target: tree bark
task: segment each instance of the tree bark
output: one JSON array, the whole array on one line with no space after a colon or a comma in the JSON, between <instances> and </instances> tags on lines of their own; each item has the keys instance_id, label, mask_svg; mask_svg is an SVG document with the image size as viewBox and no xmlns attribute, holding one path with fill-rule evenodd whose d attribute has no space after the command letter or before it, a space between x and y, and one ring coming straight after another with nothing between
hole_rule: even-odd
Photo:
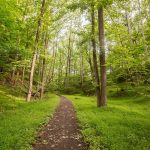
<instances>
[{"instance_id":1,"label":"tree bark","mask_svg":"<svg viewBox=\"0 0 150 150\"><path fill-rule=\"evenodd\" d=\"M56 59L56 53L57 47L55 48L55 43L53 43L53 45L52 52L53 50L52 55L53 60L49 68L48 76L47 81L49 85L53 80L54 76L55 63ZM57 43L56 45L57 46Z\"/></svg>"},{"instance_id":2,"label":"tree bark","mask_svg":"<svg viewBox=\"0 0 150 150\"><path fill-rule=\"evenodd\" d=\"M56 43L54 43L54 47L53 47L53 58L54 58L53 65L52 67L51 81L53 81L54 80L54 71L55 71L55 65L56 65L57 47L58 46L58 43L57 43L58 41L56 41ZM56 45L55 45L56 44Z\"/></svg>"},{"instance_id":3,"label":"tree bark","mask_svg":"<svg viewBox=\"0 0 150 150\"><path fill-rule=\"evenodd\" d=\"M25 73L26 68L25 65L24 65L22 69L22 85L24 83Z\"/></svg>"},{"instance_id":4,"label":"tree bark","mask_svg":"<svg viewBox=\"0 0 150 150\"><path fill-rule=\"evenodd\" d=\"M84 66L83 53L82 48L80 51L80 78L81 88L83 88L84 78Z\"/></svg>"},{"instance_id":5,"label":"tree bark","mask_svg":"<svg viewBox=\"0 0 150 150\"><path fill-rule=\"evenodd\" d=\"M144 27L142 13L142 12L141 8L142 10L141 6L141 2L142 1L138 0L138 8L140 20L140 23L139 28L141 28L142 35L144 46L145 50L147 51L146 38L145 39ZM141 27L140 26L141 24Z\"/></svg>"},{"instance_id":6,"label":"tree bark","mask_svg":"<svg viewBox=\"0 0 150 150\"><path fill-rule=\"evenodd\" d=\"M43 61L42 74L42 81L41 86L40 97L42 100L43 97L45 85L46 77L46 53L48 46L48 41L47 34L45 38L45 42L44 55Z\"/></svg>"},{"instance_id":7,"label":"tree bark","mask_svg":"<svg viewBox=\"0 0 150 150\"><path fill-rule=\"evenodd\" d=\"M38 50L37 58L38 60L38 78L37 89L37 93L39 91L41 83L41 62L42 64L41 56L41 52L42 51Z\"/></svg>"},{"instance_id":8,"label":"tree bark","mask_svg":"<svg viewBox=\"0 0 150 150\"><path fill-rule=\"evenodd\" d=\"M68 73L70 77L71 71L71 30L70 32L69 39L68 52Z\"/></svg>"},{"instance_id":9,"label":"tree bark","mask_svg":"<svg viewBox=\"0 0 150 150\"><path fill-rule=\"evenodd\" d=\"M129 14L127 10L125 10L126 16L126 20L128 29L129 41L132 46L132 41L131 30L131 26L129 16Z\"/></svg>"},{"instance_id":10,"label":"tree bark","mask_svg":"<svg viewBox=\"0 0 150 150\"><path fill-rule=\"evenodd\" d=\"M59 85L58 89L61 85L62 75L62 67L63 69L62 62L62 52L60 52L59 57L59 62L58 75L58 87Z\"/></svg>"},{"instance_id":11,"label":"tree bark","mask_svg":"<svg viewBox=\"0 0 150 150\"><path fill-rule=\"evenodd\" d=\"M101 105L100 104L100 88L99 75L98 70L97 59L96 48L95 33L95 16L94 5L92 5L91 20L92 18L92 40L93 54L93 65L94 69L93 67L95 75L96 88L97 102L97 106Z\"/></svg>"},{"instance_id":12,"label":"tree bark","mask_svg":"<svg viewBox=\"0 0 150 150\"><path fill-rule=\"evenodd\" d=\"M99 28L99 35L100 51L100 73L101 77L100 75L101 89L100 87L101 91L101 95L100 100L99 107L101 106L105 106L107 103L106 85L106 69L105 54L105 50L104 35L104 24L103 13L103 9L101 6L98 10L98 20L99 24L98 22Z\"/></svg>"},{"instance_id":13,"label":"tree bark","mask_svg":"<svg viewBox=\"0 0 150 150\"><path fill-rule=\"evenodd\" d=\"M41 22L44 14L45 0L43 0L42 3L40 17L39 17L37 29L35 43L34 48L33 57L31 65L31 68L29 80L29 87L28 92L27 99L28 103L31 99L32 91L33 83L33 79L35 67L36 62L37 52L38 45L40 33Z\"/></svg>"},{"instance_id":14,"label":"tree bark","mask_svg":"<svg viewBox=\"0 0 150 150\"><path fill-rule=\"evenodd\" d=\"M68 42L68 49L67 56L66 69L66 73L64 81L64 86L67 87L69 80L68 75L70 78L71 70L71 30L70 32Z\"/></svg>"},{"instance_id":15,"label":"tree bark","mask_svg":"<svg viewBox=\"0 0 150 150\"><path fill-rule=\"evenodd\" d=\"M11 80L14 82L15 75L16 69L17 68L13 67L12 76Z\"/></svg>"},{"instance_id":16,"label":"tree bark","mask_svg":"<svg viewBox=\"0 0 150 150\"><path fill-rule=\"evenodd\" d=\"M86 52L87 56L87 60L90 66L91 77L93 81L95 80L95 76L94 72L93 65L91 57L91 54L89 50L89 53L87 49Z\"/></svg>"}]
</instances>

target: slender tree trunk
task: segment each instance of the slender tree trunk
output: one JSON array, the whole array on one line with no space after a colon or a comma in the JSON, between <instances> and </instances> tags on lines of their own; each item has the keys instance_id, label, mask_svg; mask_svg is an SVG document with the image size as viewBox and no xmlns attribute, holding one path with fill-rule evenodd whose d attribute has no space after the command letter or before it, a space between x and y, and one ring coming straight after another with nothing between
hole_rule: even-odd
<instances>
[{"instance_id":1,"label":"slender tree trunk","mask_svg":"<svg viewBox=\"0 0 150 150\"><path fill-rule=\"evenodd\" d=\"M16 69L17 68L13 67L12 76L11 80L14 81Z\"/></svg>"},{"instance_id":2,"label":"slender tree trunk","mask_svg":"<svg viewBox=\"0 0 150 150\"><path fill-rule=\"evenodd\" d=\"M51 76L52 68L52 64L50 65L48 71L49 69L48 74L48 76L46 82L49 84L51 81Z\"/></svg>"},{"instance_id":3,"label":"slender tree trunk","mask_svg":"<svg viewBox=\"0 0 150 150\"><path fill-rule=\"evenodd\" d=\"M58 87L59 85L58 89L61 85L62 73L62 67L63 69L62 62L62 53L60 51L59 58L59 62L58 75Z\"/></svg>"},{"instance_id":4,"label":"slender tree trunk","mask_svg":"<svg viewBox=\"0 0 150 150\"><path fill-rule=\"evenodd\" d=\"M65 73L64 86L67 87L68 81L68 69L69 65L68 56L67 57L66 69Z\"/></svg>"},{"instance_id":5,"label":"slender tree trunk","mask_svg":"<svg viewBox=\"0 0 150 150\"><path fill-rule=\"evenodd\" d=\"M91 77L93 81L95 80L95 76L94 72L93 65L91 57L91 55L90 50L88 53L88 49L86 52L87 56L87 60L90 66Z\"/></svg>"},{"instance_id":6,"label":"slender tree trunk","mask_svg":"<svg viewBox=\"0 0 150 150\"><path fill-rule=\"evenodd\" d=\"M37 93L39 91L41 83L41 62L42 64L41 52L42 51L38 50L38 55L37 53L38 57L37 55L38 63L38 78L37 89Z\"/></svg>"},{"instance_id":7,"label":"slender tree trunk","mask_svg":"<svg viewBox=\"0 0 150 150\"><path fill-rule=\"evenodd\" d=\"M132 46L132 41L131 30L131 26L129 16L129 14L127 10L125 10L126 14L126 20L128 29L129 41Z\"/></svg>"},{"instance_id":8,"label":"slender tree trunk","mask_svg":"<svg viewBox=\"0 0 150 150\"><path fill-rule=\"evenodd\" d=\"M19 71L18 69L16 76L16 81L19 81L19 75L20 77Z\"/></svg>"},{"instance_id":9,"label":"slender tree trunk","mask_svg":"<svg viewBox=\"0 0 150 150\"><path fill-rule=\"evenodd\" d=\"M99 75L98 70L97 59L96 48L95 33L95 17L94 6L92 6L92 11L91 15L92 19L92 40L93 54L93 65L94 69L93 67L95 75L96 88L97 102L97 106L101 105L100 104L100 88Z\"/></svg>"},{"instance_id":10,"label":"slender tree trunk","mask_svg":"<svg viewBox=\"0 0 150 150\"><path fill-rule=\"evenodd\" d=\"M88 61L90 66L91 76L94 82L95 75L93 70L93 66L91 56L89 56Z\"/></svg>"},{"instance_id":11,"label":"slender tree trunk","mask_svg":"<svg viewBox=\"0 0 150 150\"><path fill-rule=\"evenodd\" d=\"M83 53L81 49L80 52L80 76L81 88L83 87L84 77L84 66L83 57Z\"/></svg>"},{"instance_id":12,"label":"slender tree trunk","mask_svg":"<svg viewBox=\"0 0 150 150\"><path fill-rule=\"evenodd\" d=\"M45 0L42 1L41 12L40 17L39 17L37 29L35 43L34 48L33 57L31 65L31 68L29 80L29 87L28 92L27 99L28 103L31 99L32 91L33 83L33 79L35 67L36 62L37 52L38 45L40 33L41 22L44 14Z\"/></svg>"},{"instance_id":13,"label":"slender tree trunk","mask_svg":"<svg viewBox=\"0 0 150 150\"><path fill-rule=\"evenodd\" d=\"M150 19L150 1L148 1L148 19Z\"/></svg>"},{"instance_id":14,"label":"slender tree trunk","mask_svg":"<svg viewBox=\"0 0 150 150\"><path fill-rule=\"evenodd\" d=\"M41 71L42 65L42 59L41 54L42 54L40 49L39 48L37 53L38 65L38 75L37 88L37 93L40 92L41 94L41 88L42 84L41 86L42 78L42 69ZM42 43L45 43L45 34L43 31L42 38ZM44 48L45 48L45 47L44 46Z\"/></svg>"},{"instance_id":15,"label":"slender tree trunk","mask_svg":"<svg viewBox=\"0 0 150 150\"><path fill-rule=\"evenodd\" d=\"M70 33L69 40L68 53L68 73L70 77L71 71L71 48L72 50L71 43L71 30Z\"/></svg>"},{"instance_id":16,"label":"slender tree trunk","mask_svg":"<svg viewBox=\"0 0 150 150\"><path fill-rule=\"evenodd\" d=\"M53 60L49 68L49 70L48 75L49 75L47 79L48 84L52 81L53 81L54 74L55 62L56 56L55 47L55 43L53 43L53 49L52 47L53 52L52 56ZM57 48L56 47L56 49L57 49Z\"/></svg>"},{"instance_id":17,"label":"slender tree trunk","mask_svg":"<svg viewBox=\"0 0 150 150\"><path fill-rule=\"evenodd\" d=\"M17 69L19 68L14 67L13 69L13 73L12 77L13 81L13 86L17 85L16 84L17 78L16 76L18 72ZM18 61L18 54L17 52L15 59L15 61ZM19 44L19 41L18 42ZM18 46L19 48L19 45Z\"/></svg>"},{"instance_id":18,"label":"slender tree trunk","mask_svg":"<svg viewBox=\"0 0 150 150\"><path fill-rule=\"evenodd\" d=\"M57 46L59 46L57 45L58 44L56 40L56 46L54 45L54 48L53 48L53 57L54 57L53 66L52 67L51 81L53 81L54 78L55 64L56 64ZM55 43L54 44L55 44Z\"/></svg>"},{"instance_id":19,"label":"slender tree trunk","mask_svg":"<svg viewBox=\"0 0 150 150\"><path fill-rule=\"evenodd\" d=\"M101 86L101 97L100 101L99 106L105 106L107 103L106 85L106 67L105 56L105 52L104 37L104 26L103 13L103 9L102 7L98 9L98 14L99 30L99 34L100 50L100 72L101 78L100 76Z\"/></svg>"},{"instance_id":20,"label":"slender tree trunk","mask_svg":"<svg viewBox=\"0 0 150 150\"><path fill-rule=\"evenodd\" d=\"M40 97L42 100L43 97L45 85L46 77L46 53L48 46L48 41L47 34L45 38L45 42L44 55L43 61L42 74L42 81L41 86Z\"/></svg>"},{"instance_id":21,"label":"slender tree trunk","mask_svg":"<svg viewBox=\"0 0 150 150\"><path fill-rule=\"evenodd\" d=\"M144 45L145 50L147 50L146 39L145 38L144 27L142 15L141 8L141 2L142 1L138 0L138 4L139 10L138 9L139 13L140 21L141 27L140 26L139 24L139 28L141 28L141 30L143 39Z\"/></svg>"},{"instance_id":22,"label":"slender tree trunk","mask_svg":"<svg viewBox=\"0 0 150 150\"><path fill-rule=\"evenodd\" d=\"M22 85L24 83L25 73L26 68L25 65L24 65L22 69Z\"/></svg>"},{"instance_id":23,"label":"slender tree trunk","mask_svg":"<svg viewBox=\"0 0 150 150\"><path fill-rule=\"evenodd\" d=\"M73 70L74 68L73 73L74 71L74 76L76 76L76 62L74 60Z\"/></svg>"},{"instance_id":24,"label":"slender tree trunk","mask_svg":"<svg viewBox=\"0 0 150 150\"><path fill-rule=\"evenodd\" d=\"M64 86L67 87L69 81L68 74L70 77L71 71L71 31L70 31L68 43L68 51L67 56L66 69L66 73L64 81Z\"/></svg>"}]
</instances>

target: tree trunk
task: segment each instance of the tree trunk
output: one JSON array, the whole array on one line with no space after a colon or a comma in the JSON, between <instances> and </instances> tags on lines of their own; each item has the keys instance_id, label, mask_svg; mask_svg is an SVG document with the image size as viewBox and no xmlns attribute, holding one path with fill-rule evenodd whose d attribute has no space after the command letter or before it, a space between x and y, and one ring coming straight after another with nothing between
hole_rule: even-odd
<instances>
[{"instance_id":1,"label":"tree trunk","mask_svg":"<svg viewBox=\"0 0 150 150\"><path fill-rule=\"evenodd\" d=\"M144 27L142 14L141 7L141 2L142 1L138 0L138 8L139 6L138 12L139 10L140 23L139 28L141 28L142 35L144 46L145 50L147 50L146 39L145 38ZM140 26L141 24L141 27Z\"/></svg>"},{"instance_id":2,"label":"tree trunk","mask_svg":"<svg viewBox=\"0 0 150 150\"><path fill-rule=\"evenodd\" d=\"M52 65L52 74L51 74L51 81L53 81L54 80L54 71L55 71L55 65L56 65L57 46L58 46L58 44L56 40L56 43L54 43L54 47L53 47L53 58L54 58L53 65ZM56 44L56 45L55 45Z\"/></svg>"},{"instance_id":3,"label":"tree trunk","mask_svg":"<svg viewBox=\"0 0 150 150\"><path fill-rule=\"evenodd\" d=\"M43 97L45 85L46 77L46 53L48 46L48 41L47 34L45 38L45 42L44 55L43 61L42 74L42 80L40 93L40 97L42 100Z\"/></svg>"},{"instance_id":4,"label":"tree trunk","mask_svg":"<svg viewBox=\"0 0 150 150\"><path fill-rule=\"evenodd\" d=\"M128 29L129 41L132 46L132 41L131 30L131 26L129 16L129 14L127 10L125 10L126 16L126 20Z\"/></svg>"},{"instance_id":5,"label":"tree trunk","mask_svg":"<svg viewBox=\"0 0 150 150\"><path fill-rule=\"evenodd\" d=\"M97 59L96 48L95 33L95 17L94 6L92 6L92 11L91 15L92 19L92 40L93 54L93 65L94 69L93 67L95 75L96 88L97 102L97 106L101 105L100 104L100 88L99 75L98 70Z\"/></svg>"},{"instance_id":6,"label":"tree trunk","mask_svg":"<svg viewBox=\"0 0 150 150\"><path fill-rule=\"evenodd\" d=\"M89 53L87 49L86 52L87 56L87 60L90 66L91 77L93 81L95 80L95 76L94 72L93 65L91 57L91 54L89 50Z\"/></svg>"},{"instance_id":7,"label":"tree trunk","mask_svg":"<svg viewBox=\"0 0 150 150\"><path fill-rule=\"evenodd\" d=\"M31 68L29 80L29 88L27 98L28 103L31 99L32 92L33 80L34 73L36 61L37 53L38 44L39 40L40 33L41 21L43 17L44 14L45 0L43 0L42 3L40 17L39 17L37 29L35 43L34 48L33 57L31 65Z\"/></svg>"},{"instance_id":8,"label":"tree trunk","mask_svg":"<svg viewBox=\"0 0 150 150\"><path fill-rule=\"evenodd\" d=\"M70 31L68 43L68 51L67 56L66 69L66 73L64 81L64 86L67 87L69 80L68 75L70 78L71 70L71 31Z\"/></svg>"},{"instance_id":9,"label":"tree trunk","mask_svg":"<svg viewBox=\"0 0 150 150\"><path fill-rule=\"evenodd\" d=\"M22 69L22 85L24 83L25 73L26 68L25 65L24 65Z\"/></svg>"},{"instance_id":10,"label":"tree trunk","mask_svg":"<svg viewBox=\"0 0 150 150\"><path fill-rule=\"evenodd\" d=\"M100 78L101 86L100 90L101 88L101 96L99 106L105 106L107 102L106 86L106 69L105 56L105 52L104 37L104 26L103 13L103 9L102 7L98 9L98 14L99 30L99 34L100 50L100 73L101 77Z\"/></svg>"},{"instance_id":11,"label":"tree trunk","mask_svg":"<svg viewBox=\"0 0 150 150\"><path fill-rule=\"evenodd\" d=\"M68 52L68 73L70 77L71 71L71 47L72 49L71 44L71 30L70 32L69 39Z\"/></svg>"},{"instance_id":12,"label":"tree trunk","mask_svg":"<svg viewBox=\"0 0 150 150\"><path fill-rule=\"evenodd\" d=\"M73 68L74 76L76 76L76 62L74 60Z\"/></svg>"},{"instance_id":13,"label":"tree trunk","mask_svg":"<svg viewBox=\"0 0 150 150\"><path fill-rule=\"evenodd\" d=\"M69 64L68 55L67 57L66 68L65 73L64 86L67 87L68 81L68 70Z\"/></svg>"},{"instance_id":14,"label":"tree trunk","mask_svg":"<svg viewBox=\"0 0 150 150\"><path fill-rule=\"evenodd\" d=\"M59 57L59 62L58 75L58 87L59 85L58 89L61 85L62 75L62 67L63 69L62 62L62 52L60 52Z\"/></svg>"},{"instance_id":15,"label":"tree trunk","mask_svg":"<svg viewBox=\"0 0 150 150\"><path fill-rule=\"evenodd\" d=\"M84 66L83 53L82 48L80 51L80 78L81 88L83 88L84 78Z\"/></svg>"},{"instance_id":16,"label":"tree trunk","mask_svg":"<svg viewBox=\"0 0 150 150\"><path fill-rule=\"evenodd\" d=\"M42 60L41 56L41 52L42 51L38 50L38 55L37 53L38 57L37 55L38 63L38 78L37 89L37 93L39 91L41 83L41 64L42 62L41 58Z\"/></svg>"},{"instance_id":17,"label":"tree trunk","mask_svg":"<svg viewBox=\"0 0 150 150\"><path fill-rule=\"evenodd\" d=\"M13 68L11 80L14 82L15 75L16 69L14 66Z\"/></svg>"},{"instance_id":18,"label":"tree trunk","mask_svg":"<svg viewBox=\"0 0 150 150\"><path fill-rule=\"evenodd\" d=\"M52 56L53 60L49 68L48 76L47 81L48 84L52 83L50 82L53 81L54 75L55 62L56 56L55 47L55 43L53 43L53 45L52 52L53 50ZM56 45L57 45L57 44L56 43ZM57 47L56 48L57 50Z\"/></svg>"}]
</instances>

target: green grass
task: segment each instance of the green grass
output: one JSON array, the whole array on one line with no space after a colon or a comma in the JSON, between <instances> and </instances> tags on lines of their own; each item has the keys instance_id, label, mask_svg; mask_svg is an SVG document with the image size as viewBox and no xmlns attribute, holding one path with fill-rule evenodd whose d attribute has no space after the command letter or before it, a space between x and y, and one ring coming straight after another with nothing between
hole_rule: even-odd
<instances>
[{"instance_id":1,"label":"green grass","mask_svg":"<svg viewBox=\"0 0 150 150\"><path fill-rule=\"evenodd\" d=\"M93 150L150 150L150 109L149 111L150 106L149 97L140 96L136 97L134 96L130 97L114 98L109 98L108 107L100 108L96 108L95 97L88 97L77 95L71 96L67 96L73 103L77 111L77 116L79 120L85 140L90 144L90 149Z\"/></svg>"},{"instance_id":2,"label":"green grass","mask_svg":"<svg viewBox=\"0 0 150 150\"><path fill-rule=\"evenodd\" d=\"M13 92L11 90L5 87L0 86L0 150L30 150L31 148L31 143L34 142L35 137L39 129L42 125L48 121L49 117L51 117L59 101L59 97L53 94L48 94L46 99L45 100L34 102L27 103L23 98L19 97L15 97L15 96L11 94Z\"/></svg>"}]
</instances>

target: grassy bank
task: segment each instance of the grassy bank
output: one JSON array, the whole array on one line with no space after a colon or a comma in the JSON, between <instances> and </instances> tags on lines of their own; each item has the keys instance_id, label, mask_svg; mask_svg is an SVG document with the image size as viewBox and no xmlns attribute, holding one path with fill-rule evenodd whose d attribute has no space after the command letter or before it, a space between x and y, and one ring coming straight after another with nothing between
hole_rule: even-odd
<instances>
[{"instance_id":1,"label":"grassy bank","mask_svg":"<svg viewBox=\"0 0 150 150\"><path fill-rule=\"evenodd\" d=\"M52 94L48 94L46 99L44 100L35 102L27 103L23 98L14 96L11 90L5 87L5 88L0 86L0 150L28 150L32 147L30 145L34 140L35 136L38 130L44 123L48 121L50 115L51 117L59 101L59 99L56 95Z\"/></svg>"},{"instance_id":2,"label":"grassy bank","mask_svg":"<svg viewBox=\"0 0 150 150\"><path fill-rule=\"evenodd\" d=\"M82 127L82 131L86 141L90 144L90 149L93 150L146 150L150 150L150 122L149 118L150 114L150 102L148 97L141 97L143 96L138 97L134 96L130 97L114 98L109 98L108 107L102 108L96 108L95 97L88 97L75 95L73 96L67 96L73 103L77 111L77 115L79 120Z\"/></svg>"}]
</instances>

